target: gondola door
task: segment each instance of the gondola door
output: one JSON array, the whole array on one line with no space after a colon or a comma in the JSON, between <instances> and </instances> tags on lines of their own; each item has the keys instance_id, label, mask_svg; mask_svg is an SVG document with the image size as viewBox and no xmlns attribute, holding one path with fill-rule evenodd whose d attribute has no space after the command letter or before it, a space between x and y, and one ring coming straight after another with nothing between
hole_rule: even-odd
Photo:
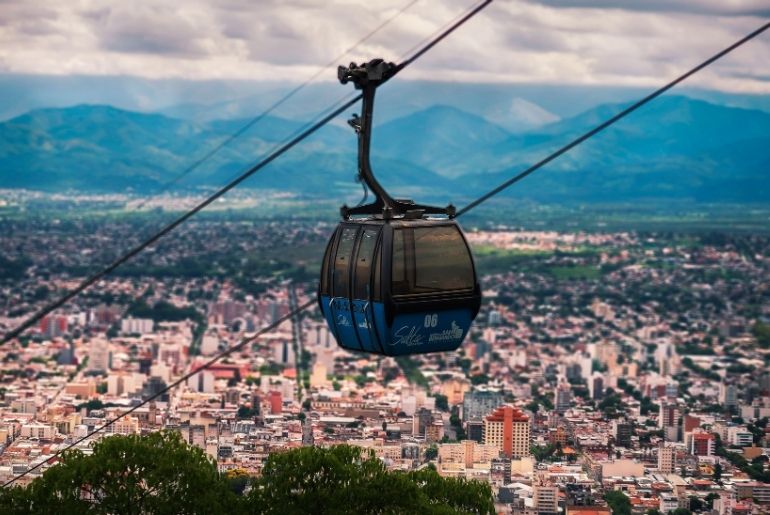
<instances>
[{"instance_id":1,"label":"gondola door","mask_svg":"<svg viewBox=\"0 0 770 515\"><path fill-rule=\"evenodd\" d=\"M373 317L373 302L372 289L374 269L372 265L374 260L377 243L380 231L379 227L373 226L364 228L360 234L357 248L356 259L354 264L351 306L353 314L353 320L362 349L368 352L377 353L382 353L382 347L374 328Z\"/></svg>"},{"instance_id":2,"label":"gondola door","mask_svg":"<svg viewBox=\"0 0 770 515\"><path fill-rule=\"evenodd\" d=\"M355 248L356 238L359 228L352 225L342 226L338 240L335 253L331 264L332 276L331 280L332 296L329 302L330 320L339 344L343 347L350 350L363 350L360 343L356 332L350 299L350 293L352 273L351 269L352 265L353 252Z\"/></svg>"}]
</instances>

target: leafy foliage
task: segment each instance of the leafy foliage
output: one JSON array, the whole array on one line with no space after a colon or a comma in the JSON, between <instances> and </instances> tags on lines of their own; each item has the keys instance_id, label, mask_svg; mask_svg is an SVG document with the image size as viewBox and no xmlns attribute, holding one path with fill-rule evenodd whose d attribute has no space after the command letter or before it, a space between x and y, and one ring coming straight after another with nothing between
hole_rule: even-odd
<instances>
[{"instance_id":1,"label":"leafy foliage","mask_svg":"<svg viewBox=\"0 0 770 515\"><path fill-rule=\"evenodd\" d=\"M187 307L181 308L165 301L160 301L151 307L142 302L137 303L130 308L129 315L139 318L150 318L156 322L161 321L181 321L187 319L198 321L202 321L202 316L194 307Z\"/></svg>"},{"instance_id":2,"label":"leafy foliage","mask_svg":"<svg viewBox=\"0 0 770 515\"><path fill-rule=\"evenodd\" d=\"M427 448L426 448L424 453L426 461L427 460L433 460L437 458L438 456L438 448L436 445L432 445Z\"/></svg>"},{"instance_id":3,"label":"leafy foliage","mask_svg":"<svg viewBox=\"0 0 770 515\"><path fill-rule=\"evenodd\" d=\"M757 322L752 329L752 333L757 340L758 344L763 348L770 348L770 324L760 323L762 322Z\"/></svg>"},{"instance_id":4,"label":"leafy foliage","mask_svg":"<svg viewBox=\"0 0 770 515\"><path fill-rule=\"evenodd\" d=\"M448 398L446 395L440 394L436 394L435 397L436 401L435 402L436 408L442 411L449 411Z\"/></svg>"},{"instance_id":5,"label":"leafy foliage","mask_svg":"<svg viewBox=\"0 0 770 515\"><path fill-rule=\"evenodd\" d=\"M91 456L77 451L66 452L60 463L50 468L26 488L16 487L0 492L0 510L4 513L133 513L169 514L174 513L222 513L237 500L224 479L220 477L214 463L198 448L188 446L176 432L156 432L148 435L115 436L103 439L95 444Z\"/></svg>"},{"instance_id":6,"label":"leafy foliage","mask_svg":"<svg viewBox=\"0 0 770 515\"><path fill-rule=\"evenodd\" d=\"M605 494L604 497L612 511L613 515L631 515L631 503L628 497L622 492L617 490L613 490Z\"/></svg>"},{"instance_id":7,"label":"leafy foliage","mask_svg":"<svg viewBox=\"0 0 770 515\"><path fill-rule=\"evenodd\" d=\"M32 265L32 261L28 258L20 258L16 260L11 260L4 256L0 256L0 279L19 279L24 277L27 269Z\"/></svg>"},{"instance_id":8,"label":"leafy foliage","mask_svg":"<svg viewBox=\"0 0 770 515\"><path fill-rule=\"evenodd\" d=\"M682 358L682 364L687 368L698 374L715 381L721 381L721 376L714 371L705 369L701 367L692 361L689 357Z\"/></svg>"},{"instance_id":9,"label":"leafy foliage","mask_svg":"<svg viewBox=\"0 0 770 515\"><path fill-rule=\"evenodd\" d=\"M610 388L607 388L605 392L605 396L599 404L598 409L602 410L607 418L617 418L620 412L622 412L625 406L620 395Z\"/></svg>"},{"instance_id":10,"label":"leafy foliage","mask_svg":"<svg viewBox=\"0 0 770 515\"><path fill-rule=\"evenodd\" d=\"M765 471L762 462L750 462L740 454L732 452L725 448L717 434L716 443L716 454L727 459L731 464L750 476L753 479L760 482L770 482L770 471Z\"/></svg>"},{"instance_id":11,"label":"leafy foliage","mask_svg":"<svg viewBox=\"0 0 770 515\"><path fill-rule=\"evenodd\" d=\"M156 432L148 435L112 436L95 443L91 456L75 451L64 453L61 462L53 466L28 486L0 490L0 513L17 514L37 513L156 514L307 514L363 513L494 514L494 505L490 485L475 481L442 478L431 468L406 473L388 471L382 461L356 447L341 445L329 448L305 447L270 455L259 478L252 480L244 470L236 469L220 475L215 464L200 449L187 445L176 432Z\"/></svg>"},{"instance_id":12,"label":"leafy foliage","mask_svg":"<svg viewBox=\"0 0 770 515\"><path fill-rule=\"evenodd\" d=\"M538 446L534 445L530 447L530 451L535 458L537 462L541 462L551 457L555 453L557 449L556 445L550 443L545 446Z\"/></svg>"},{"instance_id":13,"label":"leafy foliage","mask_svg":"<svg viewBox=\"0 0 770 515\"><path fill-rule=\"evenodd\" d=\"M426 469L410 473L388 472L384 465L372 452L364 453L357 447L339 445L328 448L305 447L282 453L271 454L260 478L255 481L248 497L248 505L264 514L309 513L494 513L493 499L489 485L474 481L442 478L434 470Z\"/></svg>"},{"instance_id":14,"label":"leafy foliage","mask_svg":"<svg viewBox=\"0 0 770 515\"><path fill-rule=\"evenodd\" d=\"M397 356L395 359L405 376L411 384L415 384L424 387L428 388L428 381L422 373L420 369L420 363L416 360L407 356Z\"/></svg>"}]
</instances>

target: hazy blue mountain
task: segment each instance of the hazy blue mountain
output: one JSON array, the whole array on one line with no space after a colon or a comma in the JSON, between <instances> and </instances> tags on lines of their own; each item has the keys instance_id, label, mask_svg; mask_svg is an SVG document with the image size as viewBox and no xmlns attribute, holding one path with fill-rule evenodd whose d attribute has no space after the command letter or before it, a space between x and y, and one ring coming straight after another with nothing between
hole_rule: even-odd
<instances>
[{"instance_id":1,"label":"hazy blue mountain","mask_svg":"<svg viewBox=\"0 0 770 515\"><path fill-rule=\"evenodd\" d=\"M199 140L209 135L201 126L157 115L141 115L104 106L90 106L84 105L66 109L49 109L37 110L0 124L0 165L3 186L48 189L74 188L92 190L121 190L129 187L140 190L150 187L167 176L169 170L182 167L187 161L187 156L199 149Z\"/></svg>"},{"instance_id":2,"label":"hazy blue mountain","mask_svg":"<svg viewBox=\"0 0 770 515\"><path fill-rule=\"evenodd\" d=\"M386 123L376 128L373 137L373 151L380 155L399 156L403 159L433 170L443 175L442 170L450 164L467 157L478 149L504 141L510 134L506 131L482 118L449 106L434 106L422 111Z\"/></svg>"},{"instance_id":3,"label":"hazy blue mountain","mask_svg":"<svg viewBox=\"0 0 770 515\"><path fill-rule=\"evenodd\" d=\"M156 191L200 157L246 124L249 120L228 120L197 124L154 114L137 113L104 106L81 105L74 108L37 110L0 124L0 186L47 190L73 189L87 191ZM338 189L361 190L353 179L356 173L356 141L353 129L327 125L247 182L244 186L292 189L305 193L333 192ZM198 170L188 175L178 186L220 185L256 162L305 126L301 123L268 116L252 127ZM430 171L392 156L372 160L387 178L384 183L406 195L419 188L440 182L438 177Z\"/></svg>"},{"instance_id":4,"label":"hazy blue mountain","mask_svg":"<svg viewBox=\"0 0 770 515\"><path fill-rule=\"evenodd\" d=\"M648 198L767 201L770 197L770 114L760 111L727 107L679 96L669 96L657 100L552 163L505 194L546 201L583 200L610 201ZM85 191L155 191L247 122L246 118L195 122L158 115L120 110L111 107L82 105L70 108L36 110L0 124L0 186L50 190L75 189ZM372 162L380 180L398 196L421 198L428 193L456 201L484 192L538 160L593 125L622 109L624 105L603 105L524 133L514 134L480 116L452 107L437 105L377 125L374 133ZM356 172L356 138L342 119L303 142L246 183L245 187L286 189L303 193L336 196L356 195L360 188L353 180ZM304 126L298 121L268 116L176 187L219 185L246 168Z\"/></svg>"},{"instance_id":5,"label":"hazy blue mountain","mask_svg":"<svg viewBox=\"0 0 770 515\"><path fill-rule=\"evenodd\" d=\"M720 106L680 96L668 96L650 104L561 157L515 187L513 193L540 198L561 198L611 200L657 197L737 200L770 200L770 114L758 111ZM449 171L462 176L471 191L482 191L495 182L500 182L531 165L583 132L621 110L626 105L608 105L599 107L529 134L513 136L504 141L481 150Z\"/></svg>"}]
</instances>

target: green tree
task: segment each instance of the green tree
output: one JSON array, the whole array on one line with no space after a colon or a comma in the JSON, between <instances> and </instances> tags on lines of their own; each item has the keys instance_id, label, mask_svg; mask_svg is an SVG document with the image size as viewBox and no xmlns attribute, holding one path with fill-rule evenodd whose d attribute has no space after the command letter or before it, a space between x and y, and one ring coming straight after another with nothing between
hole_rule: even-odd
<instances>
[{"instance_id":1,"label":"green tree","mask_svg":"<svg viewBox=\"0 0 770 515\"><path fill-rule=\"evenodd\" d=\"M91 456L76 450L65 453L60 463L52 467L25 488L17 487L0 491L0 510L4 513L93 513L97 514L120 513L127 514L224 513L237 502L227 483L219 474L214 463L198 448L187 445L177 433L164 431L144 435L114 436L103 439L95 444ZM96 501L88 500L89 495Z\"/></svg>"},{"instance_id":2,"label":"green tree","mask_svg":"<svg viewBox=\"0 0 770 515\"><path fill-rule=\"evenodd\" d=\"M470 377L472 385L476 385L485 384L489 382L489 376L485 374L477 374Z\"/></svg>"},{"instance_id":3,"label":"green tree","mask_svg":"<svg viewBox=\"0 0 770 515\"><path fill-rule=\"evenodd\" d=\"M692 515L691 511L685 508L678 508L670 512L671 515Z\"/></svg>"},{"instance_id":4,"label":"green tree","mask_svg":"<svg viewBox=\"0 0 770 515\"><path fill-rule=\"evenodd\" d=\"M245 489L248 485L250 481L250 475L243 469L237 468L229 470L225 473L225 478L230 488L235 494L242 495Z\"/></svg>"},{"instance_id":5,"label":"green tree","mask_svg":"<svg viewBox=\"0 0 770 515\"><path fill-rule=\"evenodd\" d=\"M699 512L705 510L707 506L705 502L696 496L689 496L689 507L692 512Z\"/></svg>"},{"instance_id":6,"label":"green tree","mask_svg":"<svg viewBox=\"0 0 770 515\"><path fill-rule=\"evenodd\" d=\"M361 449L345 445L339 445L328 448L305 447L270 455L260 477L253 484L247 498L248 510L264 514L385 513L494 513L494 503L489 485L475 481L442 478L435 471L428 469L410 473L388 472L382 461L376 458L373 452L363 453Z\"/></svg>"},{"instance_id":7,"label":"green tree","mask_svg":"<svg viewBox=\"0 0 770 515\"><path fill-rule=\"evenodd\" d=\"M622 492L618 490L613 490L605 494L604 497L612 511L613 515L631 515L631 503L628 497Z\"/></svg>"},{"instance_id":8,"label":"green tree","mask_svg":"<svg viewBox=\"0 0 770 515\"><path fill-rule=\"evenodd\" d=\"M461 441L466 439L467 437L460 415L458 406L453 406L451 410L450 421L450 425L454 428L456 436L456 440Z\"/></svg>"},{"instance_id":9,"label":"green tree","mask_svg":"<svg viewBox=\"0 0 770 515\"><path fill-rule=\"evenodd\" d=\"M0 513L17 514L39 513L204 514L363 513L421 513L436 514L467 513L494 514L494 505L490 485L481 482L441 477L430 467L414 472L390 472L374 453L344 445L327 448L305 447L270 455L260 478L253 481L248 494L241 497L251 480L244 470L236 470L220 475L214 464L199 448L188 446L176 432L158 432L143 436L136 435L108 437L95 444L91 456L77 451L65 453L60 463L53 466L28 486L0 489Z\"/></svg>"},{"instance_id":10,"label":"green tree","mask_svg":"<svg viewBox=\"0 0 770 515\"><path fill-rule=\"evenodd\" d=\"M553 455L556 449L556 447L552 444L548 444L545 446L537 446L533 445L530 449L531 453L538 463L545 460Z\"/></svg>"},{"instance_id":11,"label":"green tree","mask_svg":"<svg viewBox=\"0 0 770 515\"><path fill-rule=\"evenodd\" d=\"M242 404L238 409L237 413L237 417L241 419L249 419L255 417L258 413L258 409L248 407Z\"/></svg>"},{"instance_id":12,"label":"green tree","mask_svg":"<svg viewBox=\"0 0 770 515\"><path fill-rule=\"evenodd\" d=\"M770 324L766 324L758 322L752 327L752 333L756 339L759 345L764 348L770 348Z\"/></svg>"}]
</instances>

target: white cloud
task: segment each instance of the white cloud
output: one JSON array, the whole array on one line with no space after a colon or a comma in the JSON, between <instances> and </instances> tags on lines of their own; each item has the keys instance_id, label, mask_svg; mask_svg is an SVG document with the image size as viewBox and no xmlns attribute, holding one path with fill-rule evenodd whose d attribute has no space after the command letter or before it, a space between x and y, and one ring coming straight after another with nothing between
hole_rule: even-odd
<instances>
[{"instance_id":1,"label":"white cloud","mask_svg":"<svg viewBox=\"0 0 770 515\"><path fill-rule=\"evenodd\" d=\"M53 3L42 0L0 0L0 71L7 73L123 75L157 78L303 80L407 4L408 0L369 2L365 0L221 1L190 0L180 5L156 0L136 0L129 2L94 0ZM642 2L631 0L540 0L512 1L498 0L404 73L404 78L491 82L594 84L652 86L680 73L761 25L770 14L766 0L653 0ZM395 21L358 48L354 54L340 59L340 63L378 56L394 60L471 5L468 0L419 0ZM770 93L766 67L770 53L770 33L758 38L692 80L691 85L732 91ZM334 79L334 71L327 71L329 81Z\"/></svg>"}]
</instances>

